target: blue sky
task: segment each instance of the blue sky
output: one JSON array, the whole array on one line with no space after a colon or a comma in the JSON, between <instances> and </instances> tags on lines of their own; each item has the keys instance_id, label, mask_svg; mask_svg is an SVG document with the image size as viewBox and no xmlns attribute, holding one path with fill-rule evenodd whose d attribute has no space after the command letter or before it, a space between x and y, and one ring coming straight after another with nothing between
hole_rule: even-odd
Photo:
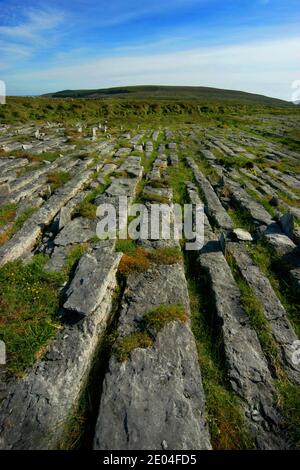
<instances>
[{"instance_id":1,"label":"blue sky","mask_svg":"<svg viewBox=\"0 0 300 470\"><path fill-rule=\"evenodd\" d=\"M300 21L299 0L95 0L54 0L50 1L0 0L0 78L6 82L8 94L37 94L65 89L94 88L126 85L149 84L209 86L255 92L290 100L292 93L292 82L300 79Z\"/></svg>"}]
</instances>

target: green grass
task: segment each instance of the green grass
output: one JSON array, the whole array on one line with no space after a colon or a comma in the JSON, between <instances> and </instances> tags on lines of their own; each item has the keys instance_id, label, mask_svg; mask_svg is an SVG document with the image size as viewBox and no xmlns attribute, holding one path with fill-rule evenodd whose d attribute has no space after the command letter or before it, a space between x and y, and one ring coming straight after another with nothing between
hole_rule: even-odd
<instances>
[{"instance_id":1,"label":"green grass","mask_svg":"<svg viewBox=\"0 0 300 470\"><path fill-rule=\"evenodd\" d=\"M9 223L15 219L17 206L16 204L6 204L1 206L0 207L0 227L5 225Z\"/></svg>"},{"instance_id":2,"label":"green grass","mask_svg":"<svg viewBox=\"0 0 300 470\"><path fill-rule=\"evenodd\" d=\"M74 268L78 263L80 259L87 250L88 249L88 245L87 243L84 243L73 246L69 251L67 257L67 261L65 269L66 273L69 274Z\"/></svg>"},{"instance_id":3,"label":"green grass","mask_svg":"<svg viewBox=\"0 0 300 470\"><path fill-rule=\"evenodd\" d=\"M47 121L61 121L69 130L79 121L85 121L89 126L104 119L109 120L110 132L114 125L123 126L126 119L126 125L124 131L136 128L137 124L143 123L143 126L159 126L166 125L170 127L176 124L199 124L209 124L214 123L221 127L227 128L229 125L241 127L246 124L248 116L259 119L262 114L270 116L274 115L293 116L298 115L299 111L296 107L286 102L256 95L232 91L197 87L134 87L130 93L119 93L112 92L99 94L99 99L84 99L84 96L88 96L91 90L79 94L82 98L74 98L74 92L69 93L72 99L62 97L58 98L44 97L8 97L6 106L0 107L0 120L9 124L32 123L43 123ZM43 159L44 154L39 158ZM295 143L291 137L291 142Z\"/></svg>"},{"instance_id":4,"label":"green grass","mask_svg":"<svg viewBox=\"0 0 300 470\"><path fill-rule=\"evenodd\" d=\"M300 449L300 409L299 390L299 386L292 384L287 380L278 380L276 383L276 387L279 393L280 398L279 400L279 404L286 418L286 428L289 434L293 436L294 442L297 449Z\"/></svg>"},{"instance_id":5,"label":"green grass","mask_svg":"<svg viewBox=\"0 0 300 470\"><path fill-rule=\"evenodd\" d=\"M241 301L244 309L250 320L251 325L257 333L262 349L267 359L269 365L276 378L275 384L278 394L278 402L286 419L285 427L293 438L296 446L300 448L300 404L299 397L300 387L291 383L288 378L282 367L279 356L279 350L276 341L273 336L269 325L265 317L261 303L258 300L246 281L242 276L232 256L228 254L227 259L230 265L241 294ZM269 265L270 261L266 259L266 252L260 251L259 257L264 260L262 264L269 270Z\"/></svg>"},{"instance_id":6,"label":"green grass","mask_svg":"<svg viewBox=\"0 0 300 470\"><path fill-rule=\"evenodd\" d=\"M131 352L137 348L147 348L152 346L153 341L147 332L136 332L131 334L124 337L118 339L113 348L113 353L116 358L119 362L123 362L127 360L130 356Z\"/></svg>"},{"instance_id":7,"label":"green grass","mask_svg":"<svg viewBox=\"0 0 300 470\"><path fill-rule=\"evenodd\" d=\"M192 169L190 167L186 166L184 160L180 157L178 165L174 166L169 166L167 170L169 179L168 178L169 184L173 191L173 203L180 203L186 199L186 182L188 181L193 182L194 180Z\"/></svg>"},{"instance_id":8,"label":"green grass","mask_svg":"<svg viewBox=\"0 0 300 470\"><path fill-rule=\"evenodd\" d=\"M300 306L300 301L299 296L293 287L289 277L289 267L283 258L277 255L275 251L268 243L266 239L261 239L255 244L249 245L248 247L252 257L255 262L268 277L273 288L286 310L289 318L298 337L300 337L300 320L299 316Z\"/></svg>"},{"instance_id":9,"label":"green grass","mask_svg":"<svg viewBox=\"0 0 300 470\"><path fill-rule=\"evenodd\" d=\"M48 343L55 335L57 331L61 326L57 317L60 301L60 289L67 280L69 275L88 248L87 244L81 244L71 248L68 254L66 265L62 272L54 273L44 271L44 267L48 260L47 256L41 254L35 255L30 263L24 265L20 260L5 264L0 270L0 282L1 286L0 299L0 339L5 342L8 356L7 371L17 376L21 376L36 360L42 356Z\"/></svg>"},{"instance_id":10,"label":"green grass","mask_svg":"<svg viewBox=\"0 0 300 470\"><path fill-rule=\"evenodd\" d=\"M273 372L275 372L277 376L281 376L283 372L281 367L278 346L272 334L271 329L266 318L261 304L240 272L233 256L228 253L226 255L227 262L230 266L237 284L240 290L241 300L243 308L250 320L250 324L256 332L258 336L262 349Z\"/></svg>"},{"instance_id":11,"label":"green grass","mask_svg":"<svg viewBox=\"0 0 300 470\"><path fill-rule=\"evenodd\" d=\"M97 196L104 193L105 189L109 186L110 182L110 180L107 176L105 183L103 184L99 184L99 186L91 191L87 195L76 207L74 212L77 215L91 219L95 219L96 217L97 207L93 202Z\"/></svg>"},{"instance_id":12,"label":"green grass","mask_svg":"<svg viewBox=\"0 0 300 470\"><path fill-rule=\"evenodd\" d=\"M172 265L182 261L182 255L180 249L176 247L162 247L149 251L143 247L137 246L133 240L118 240L116 244L116 251L123 252L124 254L119 265L119 273L126 276L134 272L144 272L148 270L153 262L155 264Z\"/></svg>"},{"instance_id":13,"label":"green grass","mask_svg":"<svg viewBox=\"0 0 300 470\"><path fill-rule=\"evenodd\" d=\"M211 183L218 183L220 180L220 178L216 171L211 165L201 154L197 153L196 147L195 149L195 159L197 163L198 167L203 174L208 178Z\"/></svg>"},{"instance_id":14,"label":"green grass","mask_svg":"<svg viewBox=\"0 0 300 470\"><path fill-rule=\"evenodd\" d=\"M147 202L148 201L153 203L164 204L169 204L169 200L168 197L161 195L155 193L147 190L147 193L145 194L141 194L140 196L140 200L143 201Z\"/></svg>"},{"instance_id":15,"label":"green grass","mask_svg":"<svg viewBox=\"0 0 300 470\"><path fill-rule=\"evenodd\" d=\"M182 254L180 249L176 247L161 247L149 252L148 256L150 260L151 261L157 264L172 265L178 263L182 261Z\"/></svg>"},{"instance_id":16,"label":"green grass","mask_svg":"<svg viewBox=\"0 0 300 470\"><path fill-rule=\"evenodd\" d=\"M46 161L52 162L59 158L61 154L65 153L61 151L48 152L44 152L40 154L36 154L32 153L28 150L13 150L15 151L6 152L0 149L0 157L3 156L12 156L20 158L26 158L31 162L38 164L43 162L43 160L48 160ZM31 167L29 167L28 166L29 172ZM1 113L1 108L0 110L0 115ZM20 171L23 171L23 167L22 170Z\"/></svg>"},{"instance_id":17,"label":"green grass","mask_svg":"<svg viewBox=\"0 0 300 470\"><path fill-rule=\"evenodd\" d=\"M58 171L56 172L48 173L47 178L47 183L50 184L51 190L51 192L53 192L57 189L62 186L71 179L71 174L65 171Z\"/></svg>"},{"instance_id":18,"label":"green grass","mask_svg":"<svg viewBox=\"0 0 300 470\"><path fill-rule=\"evenodd\" d=\"M118 239L120 240L117 240L115 249L117 252L121 252L129 254L134 255L136 251L136 245L134 241L130 239L125 239L127 240Z\"/></svg>"},{"instance_id":19,"label":"green grass","mask_svg":"<svg viewBox=\"0 0 300 470\"><path fill-rule=\"evenodd\" d=\"M13 222L12 226L7 229L9 230L7 230L0 235L0 246L10 239L11 237L19 231L27 219L29 218L36 212L37 208L32 207L28 207L30 208L25 209Z\"/></svg>"},{"instance_id":20,"label":"green grass","mask_svg":"<svg viewBox=\"0 0 300 470\"><path fill-rule=\"evenodd\" d=\"M7 371L19 376L41 356L45 347L60 327L57 317L59 302L59 291L65 276L55 273L45 273L43 268L48 259L42 255L36 255L30 264L24 264L20 261L9 263L0 269L0 281L1 285L0 302L0 338L5 342L7 350Z\"/></svg>"},{"instance_id":21,"label":"green grass","mask_svg":"<svg viewBox=\"0 0 300 470\"><path fill-rule=\"evenodd\" d=\"M167 324L173 321L177 321L186 322L188 318L187 314L183 306L174 304L170 305L162 305L150 311L145 314L142 320L142 327L146 330L154 330L157 332L161 331Z\"/></svg>"},{"instance_id":22,"label":"green grass","mask_svg":"<svg viewBox=\"0 0 300 470\"><path fill-rule=\"evenodd\" d=\"M146 85L141 86L135 86L119 87L103 89L81 90L67 90L49 94L44 96L50 96L60 98L84 98L95 97L100 98L117 97L120 99L137 99L148 100L152 98L161 99L169 99L174 100L183 99L203 102L203 100L220 101L237 101L243 103L272 104L282 106L288 106L287 102L255 94L231 90L226 90L214 88L206 87L176 86ZM202 106L204 112L209 112L209 107ZM159 110L159 104L157 103L155 110L157 113Z\"/></svg>"},{"instance_id":23,"label":"green grass","mask_svg":"<svg viewBox=\"0 0 300 470\"><path fill-rule=\"evenodd\" d=\"M197 271L193 259L186 256L186 272L188 284L191 312L191 324L196 343L206 402L206 416L209 426L213 448L219 450L232 450L253 449L255 446L246 429L243 412L243 406L239 398L232 390L227 378L222 349L222 338L215 324L212 298L207 287L207 281L203 275Z\"/></svg>"},{"instance_id":24,"label":"green grass","mask_svg":"<svg viewBox=\"0 0 300 470\"><path fill-rule=\"evenodd\" d=\"M241 208L235 207L230 207L227 212L234 224L235 228L243 228L248 231L250 232L254 232L256 230L257 226L255 225L251 216L247 211Z\"/></svg>"}]
</instances>

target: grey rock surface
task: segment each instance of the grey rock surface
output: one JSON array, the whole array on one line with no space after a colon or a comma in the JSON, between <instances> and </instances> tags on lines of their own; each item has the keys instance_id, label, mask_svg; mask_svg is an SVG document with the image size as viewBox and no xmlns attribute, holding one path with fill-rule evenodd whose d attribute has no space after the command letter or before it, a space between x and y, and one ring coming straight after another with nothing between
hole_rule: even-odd
<instances>
[{"instance_id":1,"label":"grey rock surface","mask_svg":"<svg viewBox=\"0 0 300 470\"><path fill-rule=\"evenodd\" d=\"M169 450L200 449L211 449L210 440L204 414L204 396L195 343L188 323L172 322L156 335L152 348L134 350L126 362L120 363L112 356L109 365L109 369L105 377L94 443L94 449L164 449L163 441ZM180 303L189 311L189 301L183 267L179 265L154 267L145 273L130 277L125 291L118 332L123 336L137 330L139 321L148 310L158 305Z\"/></svg>"},{"instance_id":2,"label":"grey rock surface","mask_svg":"<svg viewBox=\"0 0 300 470\"><path fill-rule=\"evenodd\" d=\"M209 215L219 227L225 230L231 230L233 227L232 221L224 208L214 190L209 182L201 172L193 159L187 156L187 162L192 169L194 173L195 178L197 182L200 186L205 196L207 208Z\"/></svg>"}]
</instances>

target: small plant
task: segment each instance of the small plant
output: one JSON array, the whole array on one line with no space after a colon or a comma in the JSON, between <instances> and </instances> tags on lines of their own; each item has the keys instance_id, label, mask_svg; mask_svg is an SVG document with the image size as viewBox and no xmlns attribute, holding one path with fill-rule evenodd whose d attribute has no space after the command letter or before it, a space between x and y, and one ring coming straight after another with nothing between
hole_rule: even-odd
<instances>
[{"instance_id":1,"label":"small plant","mask_svg":"<svg viewBox=\"0 0 300 470\"><path fill-rule=\"evenodd\" d=\"M84 244L79 244L72 247L68 253L67 258L67 262L65 270L68 273L76 266L80 259L87 250L88 248L88 244L86 243L82 243Z\"/></svg>"},{"instance_id":2,"label":"small plant","mask_svg":"<svg viewBox=\"0 0 300 470\"><path fill-rule=\"evenodd\" d=\"M149 335L145 332L136 332L123 337L118 339L113 348L113 353L119 362L124 362L129 358L130 354L134 349L139 348L147 348L152 346L153 341Z\"/></svg>"},{"instance_id":3,"label":"small plant","mask_svg":"<svg viewBox=\"0 0 300 470\"><path fill-rule=\"evenodd\" d=\"M238 228L243 228L248 231L250 232L254 232L257 228L250 215L247 211L241 208L233 207L235 208L229 208L228 210L228 214L233 221L235 227Z\"/></svg>"},{"instance_id":4,"label":"small plant","mask_svg":"<svg viewBox=\"0 0 300 470\"><path fill-rule=\"evenodd\" d=\"M151 186L154 188L165 188L169 186L169 183L167 179L166 179L160 178L162 179L156 180L151 182Z\"/></svg>"},{"instance_id":5,"label":"small plant","mask_svg":"<svg viewBox=\"0 0 300 470\"><path fill-rule=\"evenodd\" d=\"M187 313L182 305L178 305L161 305L158 307L145 314L142 321L143 328L146 330L154 330L158 332L164 328L167 324L173 321L177 321L186 322L188 319Z\"/></svg>"},{"instance_id":6,"label":"small plant","mask_svg":"<svg viewBox=\"0 0 300 470\"><path fill-rule=\"evenodd\" d=\"M182 254L180 249L176 247L161 247L149 253L149 259L153 262L157 264L161 264L170 265L175 264L181 261L182 261Z\"/></svg>"},{"instance_id":7,"label":"small plant","mask_svg":"<svg viewBox=\"0 0 300 470\"><path fill-rule=\"evenodd\" d=\"M77 215L91 219L95 219L96 217L97 207L93 202L98 195L103 194L103 193L109 184L111 180L107 177L105 180L104 184L101 184L93 190L89 192L85 198L76 206L75 211L75 215Z\"/></svg>"},{"instance_id":8,"label":"small plant","mask_svg":"<svg viewBox=\"0 0 300 470\"><path fill-rule=\"evenodd\" d=\"M61 171L62 172L57 172L49 173L47 176L47 183L49 183L51 187L51 191L53 192L71 179L71 175L67 172Z\"/></svg>"},{"instance_id":9,"label":"small plant","mask_svg":"<svg viewBox=\"0 0 300 470\"><path fill-rule=\"evenodd\" d=\"M127 276L133 272L144 272L148 270L150 266L150 263L148 253L145 249L141 247L137 247L135 251L129 254L125 253L122 258L119 265L119 271L122 275Z\"/></svg>"},{"instance_id":10,"label":"small plant","mask_svg":"<svg viewBox=\"0 0 300 470\"><path fill-rule=\"evenodd\" d=\"M2 205L0 208L0 226L1 226L5 225L14 220L14 219L16 215L16 211L17 207L16 204L5 204L7 205Z\"/></svg>"},{"instance_id":11,"label":"small plant","mask_svg":"<svg viewBox=\"0 0 300 470\"><path fill-rule=\"evenodd\" d=\"M283 412L286 418L286 426L287 430L291 433L294 439L295 443L295 447L298 449L300 446L300 411L299 390L299 386L291 383L287 380L278 381L276 383L277 389L280 395L279 400L279 405Z\"/></svg>"},{"instance_id":12,"label":"small plant","mask_svg":"<svg viewBox=\"0 0 300 470\"><path fill-rule=\"evenodd\" d=\"M0 246L10 239L13 235L19 231L27 219L32 216L37 209L38 208L28 208L23 211L15 220L12 226L7 230L1 234L0 239Z\"/></svg>"},{"instance_id":13,"label":"small plant","mask_svg":"<svg viewBox=\"0 0 300 470\"><path fill-rule=\"evenodd\" d=\"M133 255L135 254L137 248L135 243L133 240L129 239L124 240L120 239L118 240L117 240L115 249L117 252L121 252Z\"/></svg>"},{"instance_id":14,"label":"small plant","mask_svg":"<svg viewBox=\"0 0 300 470\"><path fill-rule=\"evenodd\" d=\"M91 219L95 219L96 217L96 213L97 209L96 205L92 204L91 202L87 200L83 200L79 205L76 211L76 214L82 216L80 217L85 217Z\"/></svg>"},{"instance_id":15,"label":"small plant","mask_svg":"<svg viewBox=\"0 0 300 470\"><path fill-rule=\"evenodd\" d=\"M147 194L143 193L140 198L142 199L140 200L147 201L156 202L162 204L169 204L169 199L165 196L154 193L152 193L149 191L147 191Z\"/></svg>"}]
</instances>

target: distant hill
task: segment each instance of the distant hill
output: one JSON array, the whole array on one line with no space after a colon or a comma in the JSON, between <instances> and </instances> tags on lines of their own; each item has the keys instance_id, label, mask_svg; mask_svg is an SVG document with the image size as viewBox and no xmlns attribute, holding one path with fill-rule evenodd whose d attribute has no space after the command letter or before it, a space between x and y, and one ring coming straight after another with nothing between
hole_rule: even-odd
<instances>
[{"instance_id":1,"label":"distant hill","mask_svg":"<svg viewBox=\"0 0 300 470\"><path fill-rule=\"evenodd\" d=\"M218 102L222 101L231 102L238 102L246 104L255 104L275 106L292 106L289 102L261 95L239 91L230 90L207 87L177 86L130 86L128 87L119 87L103 89L65 90L53 93L49 93L42 96L57 98L74 98L97 99L109 99L109 98L146 100L150 99L161 100L193 100L209 102Z\"/></svg>"}]
</instances>

